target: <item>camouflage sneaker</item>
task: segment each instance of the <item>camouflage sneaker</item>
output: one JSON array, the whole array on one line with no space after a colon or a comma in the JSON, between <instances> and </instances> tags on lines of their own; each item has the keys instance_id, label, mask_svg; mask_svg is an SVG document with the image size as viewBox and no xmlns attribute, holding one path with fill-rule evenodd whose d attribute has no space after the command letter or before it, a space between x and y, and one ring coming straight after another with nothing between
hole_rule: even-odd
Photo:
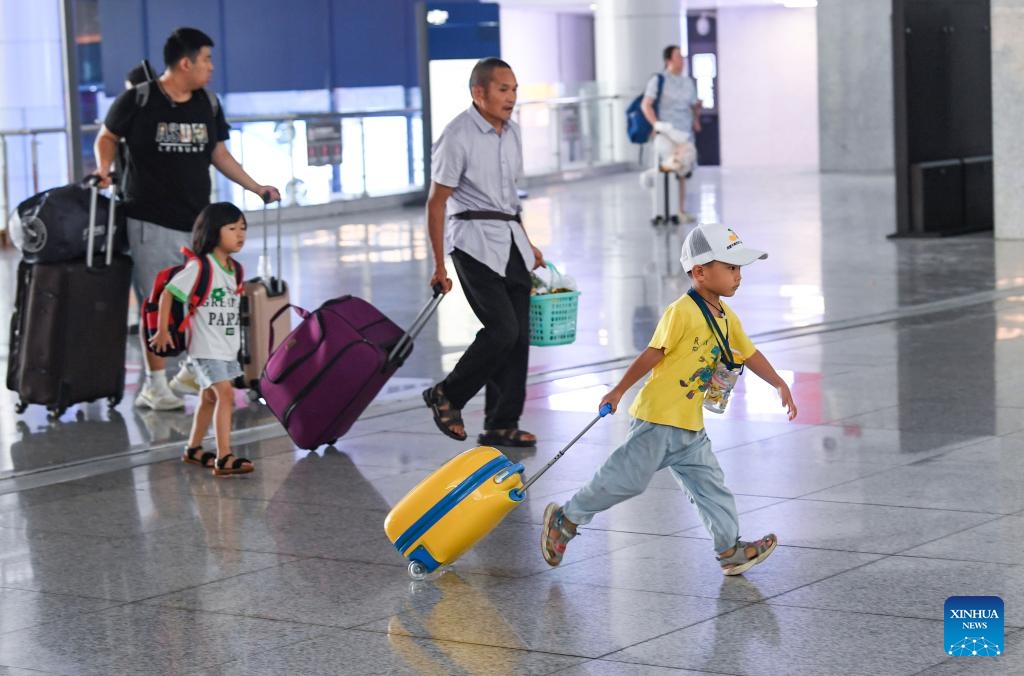
<instances>
[{"instance_id":1,"label":"camouflage sneaker","mask_svg":"<svg viewBox=\"0 0 1024 676\"><path fill-rule=\"evenodd\" d=\"M550 566L556 566L561 563L567 544L576 534L576 528L567 522L562 508L555 503L551 503L546 506L544 517L544 529L542 533L541 542L542 553L545 560Z\"/></svg>"}]
</instances>

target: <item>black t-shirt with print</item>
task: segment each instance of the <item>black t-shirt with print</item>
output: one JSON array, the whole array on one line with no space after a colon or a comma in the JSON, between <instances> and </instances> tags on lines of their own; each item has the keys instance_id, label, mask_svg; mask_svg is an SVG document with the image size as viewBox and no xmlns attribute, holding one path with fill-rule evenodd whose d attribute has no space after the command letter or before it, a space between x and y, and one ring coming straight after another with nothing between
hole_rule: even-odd
<instances>
[{"instance_id":1,"label":"black t-shirt with print","mask_svg":"<svg viewBox=\"0 0 1024 676\"><path fill-rule=\"evenodd\" d=\"M208 205L211 188L209 169L215 144L229 139L229 128L220 105L215 113L209 96L202 90L194 91L190 100L178 104L171 101L154 81L143 107L139 107L137 92L133 89L123 92L113 103L104 121L106 128L126 141L129 153L124 191L126 216L180 231L190 231L199 212Z\"/></svg>"}]
</instances>

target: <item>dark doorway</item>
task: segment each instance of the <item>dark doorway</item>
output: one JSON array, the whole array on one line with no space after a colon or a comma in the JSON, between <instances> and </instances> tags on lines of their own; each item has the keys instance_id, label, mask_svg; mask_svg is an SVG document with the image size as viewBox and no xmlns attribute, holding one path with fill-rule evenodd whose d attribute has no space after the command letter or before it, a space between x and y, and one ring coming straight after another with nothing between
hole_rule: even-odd
<instances>
[{"instance_id":1,"label":"dark doorway","mask_svg":"<svg viewBox=\"0 0 1024 676\"><path fill-rule=\"evenodd\" d=\"M687 13L688 63L690 74L697 84L698 96L703 101L703 110L700 116L701 130L696 136L699 165L712 166L720 164L720 152L718 102L717 23L715 11L692 11Z\"/></svg>"},{"instance_id":2,"label":"dark doorway","mask_svg":"<svg viewBox=\"0 0 1024 676\"><path fill-rule=\"evenodd\" d=\"M893 0L893 43L897 201L897 236L938 236L993 229L991 55L990 0Z\"/></svg>"}]
</instances>

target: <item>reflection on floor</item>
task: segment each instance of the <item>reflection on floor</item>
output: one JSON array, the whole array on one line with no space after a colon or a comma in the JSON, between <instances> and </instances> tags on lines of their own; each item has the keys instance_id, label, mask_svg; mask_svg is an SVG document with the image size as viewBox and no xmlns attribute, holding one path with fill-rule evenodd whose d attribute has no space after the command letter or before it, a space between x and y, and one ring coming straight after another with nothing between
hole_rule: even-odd
<instances>
[{"instance_id":1,"label":"reflection on floor","mask_svg":"<svg viewBox=\"0 0 1024 676\"><path fill-rule=\"evenodd\" d=\"M129 391L116 411L94 404L74 407L55 424L37 406L17 417L13 392L0 395L0 673L349 674L773 674L1015 673L1024 634L1024 575L1018 544L1024 531L1024 244L976 236L946 240L887 240L893 230L892 177L701 171L691 185L692 211L729 224L770 257L744 270L744 285L732 303L759 345L792 384L801 416L789 424L770 389L746 375L725 416L708 416L708 430L740 509L744 537L776 531L782 544L770 559L741 578L723 578L696 512L668 475L658 475L644 495L602 514L571 543L563 566L550 570L537 549L544 504L568 498L624 436L629 422L622 413L602 421L548 473L499 528L438 579L413 584L381 528L387 510L428 472L468 445L437 434L417 393L454 364L477 328L459 290L446 299L391 388L334 448L298 452L270 415L239 392L235 424L239 449L258 463L252 476L223 481L177 461L191 412L147 413L130 407L139 371L138 347L129 348ZM685 227L647 225L647 199L632 174L535 190L525 207L532 239L582 287L577 344L533 350L525 427L540 435L538 448L510 452L511 458L537 470L592 417L596 402L648 337L661 309L687 288L676 261ZM297 303L310 307L341 293L361 294L404 325L427 299L428 255L420 209L303 225L288 231L283 269ZM997 595L1005 601L1005 656L977 661L945 656L942 607L952 595ZM0 277L0 309L9 312L14 257L6 254ZM467 428L480 430L481 402L467 407ZM259 244L252 238L244 260L253 268Z\"/></svg>"}]
</instances>

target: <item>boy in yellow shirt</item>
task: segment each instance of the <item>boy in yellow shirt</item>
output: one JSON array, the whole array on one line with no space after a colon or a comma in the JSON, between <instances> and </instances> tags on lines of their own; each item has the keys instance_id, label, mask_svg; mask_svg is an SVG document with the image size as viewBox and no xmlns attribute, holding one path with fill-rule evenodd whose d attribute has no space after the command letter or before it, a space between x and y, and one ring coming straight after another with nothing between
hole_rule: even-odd
<instances>
[{"instance_id":1,"label":"boy in yellow shirt","mask_svg":"<svg viewBox=\"0 0 1024 676\"><path fill-rule=\"evenodd\" d=\"M661 318L648 347L630 365L621 381L600 401L616 410L622 395L649 371L653 371L628 411L634 419L626 442L612 453L590 481L563 506L552 503L545 508L542 552L549 565L558 566L578 525L586 525L598 513L643 492L656 471L668 467L695 505L712 539L723 574L738 575L768 557L778 544L774 533L753 541L741 541L735 499L724 483L724 475L712 450L702 422L704 397L717 363L742 364L776 389L791 421L798 412L789 388L747 336L736 314L720 299L733 296L741 282L740 267L767 257L767 253L747 248L733 230L717 224L703 224L690 231L683 244L680 262L692 281L692 289L669 306Z\"/></svg>"}]
</instances>

